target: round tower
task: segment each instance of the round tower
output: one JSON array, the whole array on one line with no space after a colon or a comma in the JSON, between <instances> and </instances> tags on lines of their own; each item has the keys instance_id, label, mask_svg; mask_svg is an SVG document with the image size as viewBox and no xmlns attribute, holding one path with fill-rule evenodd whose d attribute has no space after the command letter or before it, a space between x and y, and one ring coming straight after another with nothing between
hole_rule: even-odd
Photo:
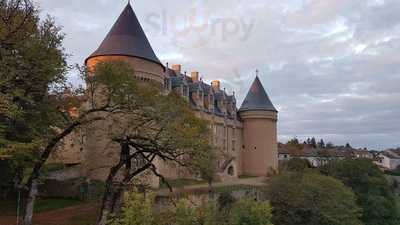
<instances>
[{"instance_id":1,"label":"round tower","mask_svg":"<svg viewBox=\"0 0 400 225\"><path fill-rule=\"evenodd\" d=\"M243 174L251 176L265 176L270 169L278 170L278 157L277 134L277 116L278 112L273 105L261 83L257 75L241 107L238 111L243 124L243 147L242 160Z\"/></svg>"},{"instance_id":2,"label":"round tower","mask_svg":"<svg viewBox=\"0 0 400 225\"><path fill-rule=\"evenodd\" d=\"M135 71L135 76L145 80L150 79L164 84L165 69L153 50L139 22L137 17L129 2L97 50L88 57L85 61L86 66L93 68L97 63L107 61L124 61L130 64Z\"/></svg>"},{"instance_id":3,"label":"round tower","mask_svg":"<svg viewBox=\"0 0 400 225\"><path fill-rule=\"evenodd\" d=\"M129 2L105 38L96 51L89 56L85 61L86 66L91 70L100 62L111 61L124 61L130 64L135 72L135 76L143 80L150 80L158 82L164 86L165 72L165 68L160 61L154 52ZM98 121L91 123L87 129L82 168L83 175L94 180L105 180L111 168L118 162L120 146L116 143L111 141L109 135L114 120L119 118L109 118L105 120ZM153 186L158 185L158 178L154 178L150 181Z\"/></svg>"}]
</instances>

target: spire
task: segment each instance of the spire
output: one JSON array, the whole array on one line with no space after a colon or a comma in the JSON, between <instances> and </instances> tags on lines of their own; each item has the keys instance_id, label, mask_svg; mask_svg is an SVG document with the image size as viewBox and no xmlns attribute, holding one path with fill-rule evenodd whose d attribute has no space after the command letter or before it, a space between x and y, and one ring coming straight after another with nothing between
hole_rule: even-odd
<instances>
[{"instance_id":1,"label":"spire","mask_svg":"<svg viewBox=\"0 0 400 225\"><path fill-rule=\"evenodd\" d=\"M129 56L136 57L148 60L163 66L160 61L155 54L135 14L129 0L127 5L97 50L91 55L85 61L93 57L100 56L108 56L112 55L123 56Z\"/></svg>"},{"instance_id":2,"label":"spire","mask_svg":"<svg viewBox=\"0 0 400 225\"><path fill-rule=\"evenodd\" d=\"M268 96L262 84L257 75L248 93L239 110L239 112L244 111L256 110L265 111L272 111L277 112L276 108L274 106Z\"/></svg>"}]
</instances>

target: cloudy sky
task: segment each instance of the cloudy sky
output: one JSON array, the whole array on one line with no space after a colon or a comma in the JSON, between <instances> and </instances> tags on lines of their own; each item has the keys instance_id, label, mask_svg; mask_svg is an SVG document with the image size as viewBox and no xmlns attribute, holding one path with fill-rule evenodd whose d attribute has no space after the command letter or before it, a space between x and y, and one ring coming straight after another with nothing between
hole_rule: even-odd
<instances>
[{"instance_id":1,"label":"cloudy sky","mask_svg":"<svg viewBox=\"0 0 400 225\"><path fill-rule=\"evenodd\" d=\"M280 142L295 136L302 138L312 136L339 144L349 142L356 147L367 147L377 149L400 146L400 0L200 0L189 1L185 0L136 0L132 4L157 55L164 63L183 64L184 71L198 70L205 81L220 79L229 92L235 91L240 104L255 76L255 69L260 70L259 75L272 101L280 111L278 131ZM66 34L65 47L71 56L69 60L71 64L83 62L84 58L96 49L126 4L128 0L98 0L94 1L70 0L36 0L40 6L43 15L48 14L55 17L57 22ZM69 77L75 84L79 83L72 71Z\"/></svg>"}]
</instances>

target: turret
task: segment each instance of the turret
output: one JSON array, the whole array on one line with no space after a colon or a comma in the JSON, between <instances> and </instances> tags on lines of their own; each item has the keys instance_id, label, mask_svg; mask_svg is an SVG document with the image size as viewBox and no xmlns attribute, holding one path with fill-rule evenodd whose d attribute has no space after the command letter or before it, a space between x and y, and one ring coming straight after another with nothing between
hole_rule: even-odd
<instances>
[{"instance_id":1,"label":"turret","mask_svg":"<svg viewBox=\"0 0 400 225\"><path fill-rule=\"evenodd\" d=\"M278 112L272 103L267 94L257 75L248 93L239 110L239 114L243 123L243 151L242 155L243 173L244 175L257 176L265 176L269 170L278 168L277 134L277 114Z\"/></svg>"},{"instance_id":2,"label":"turret","mask_svg":"<svg viewBox=\"0 0 400 225\"><path fill-rule=\"evenodd\" d=\"M123 61L129 63L135 71L134 76L145 81L150 80L158 82L162 85L165 85L165 69L154 52L134 12L130 4L128 3L106 37L95 52L90 55L85 61L85 63L91 71L98 63L108 61ZM84 157L85 159L82 168L82 174L87 177L94 180L106 180L111 167L116 165L119 159L118 153L120 146L116 143L110 140L107 127L115 120L122 119L118 114L103 120L92 122L87 129L86 136ZM158 187L158 178L150 175L147 181L154 187Z\"/></svg>"},{"instance_id":3,"label":"turret","mask_svg":"<svg viewBox=\"0 0 400 225\"><path fill-rule=\"evenodd\" d=\"M135 69L135 76L145 80L150 79L164 84L164 73L165 69L153 50L129 2L97 50L93 53L85 60L85 64L90 68L93 68L98 62L118 60L127 62Z\"/></svg>"}]
</instances>

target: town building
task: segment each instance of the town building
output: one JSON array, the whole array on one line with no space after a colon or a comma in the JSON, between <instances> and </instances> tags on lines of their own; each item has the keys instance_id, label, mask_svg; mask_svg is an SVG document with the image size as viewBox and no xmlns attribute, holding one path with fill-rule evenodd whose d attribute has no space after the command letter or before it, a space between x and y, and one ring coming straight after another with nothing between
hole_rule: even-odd
<instances>
[{"instance_id":1,"label":"town building","mask_svg":"<svg viewBox=\"0 0 400 225\"><path fill-rule=\"evenodd\" d=\"M366 159L373 160L374 158L372 153L365 149L353 149L355 148L341 146L337 147L324 147L326 148L318 147L314 147L309 145L305 145L293 146L286 144L278 144L278 158L280 163L296 158L303 159L307 160L310 166L315 167L322 166L331 161L347 159Z\"/></svg>"},{"instance_id":2,"label":"town building","mask_svg":"<svg viewBox=\"0 0 400 225\"><path fill-rule=\"evenodd\" d=\"M376 165L380 166L382 169L387 170L394 170L399 168L400 164L400 149L390 149L381 152L376 156L374 161Z\"/></svg>"}]
</instances>

